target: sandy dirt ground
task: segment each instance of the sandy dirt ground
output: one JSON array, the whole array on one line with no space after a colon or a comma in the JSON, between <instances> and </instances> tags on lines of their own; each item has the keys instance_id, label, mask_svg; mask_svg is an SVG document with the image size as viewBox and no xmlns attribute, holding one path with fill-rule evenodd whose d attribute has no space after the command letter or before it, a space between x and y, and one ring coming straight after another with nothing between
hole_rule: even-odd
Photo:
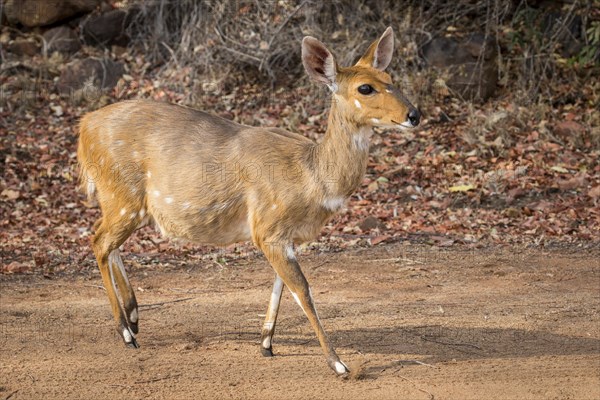
<instances>
[{"instance_id":1,"label":"sandy dirt ground","mask_svg":"<svg viewBox=\"0 0 600 400\"><path fill-rule=\"evenodd\" d=\"M510 248L444 250L398 243L323 255L307 254L299 258L309 280L322 321L342 358L354 371L348 379L337 378L328 367L308 322L287 291L284 295L273 346L276 357L264 359L259 352L260 328L270 293L274 273L261 257L221 265L195 261L184 268L137 262L128 254L130 275L140 303L140 350L126 349L114 329L108 302L97 271L72 277L0 276L0 400L37 399L379 399L600 399L600 252L587 249L529 250Z\"/></svg>"}]
</instances>

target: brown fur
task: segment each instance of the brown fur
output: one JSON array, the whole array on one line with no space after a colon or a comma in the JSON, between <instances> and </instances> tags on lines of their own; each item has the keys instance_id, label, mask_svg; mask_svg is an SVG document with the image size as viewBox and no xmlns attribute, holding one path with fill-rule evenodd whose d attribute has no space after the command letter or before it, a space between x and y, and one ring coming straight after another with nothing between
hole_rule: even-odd
<instances>
[{"instance_id":1,"label":"brown fur","mask_svg":"<svg viewBox=\"0 0 600 400\"><path fill-rule=\"evenodd\" d=\"M137 304L127 278L115 260L109 262L108 257L139 227L154 222L166 236L198 242L223 245L239 241L251 240L261 248L284 283L297 297L317 333L330 364L335 371L339 359L330 345L318 320L306 281L295 258L290 255L291 245L313 240L326 222L361 183L368 159L368 139L375 117L383 126L405 121L411 105L395 92L386 91L392 82L388 74L368 66L378 40L355 67L337 68L335 79L337 90L333 97L326 135L322 143L317 144L300 135L279 129L244 126L203 112L180 106L141 100L117 103L88 114L81 120L78 152L82 186L98 199L102 212L93 241L93 246L119 329L129 345L136 346L135 338L128 342L128 334L137 333L137 319L130 316L137 313ZM313 63L317 74L336 64L328 58L329 51L314 39L305 62ZM357 87L366 83L376 89L377 95L365 96L357 92ZM329 78L318 75L317 79L327 83ZM272 331L267 330L263 337L272 336Z\"/></svg>"}]
</instances>

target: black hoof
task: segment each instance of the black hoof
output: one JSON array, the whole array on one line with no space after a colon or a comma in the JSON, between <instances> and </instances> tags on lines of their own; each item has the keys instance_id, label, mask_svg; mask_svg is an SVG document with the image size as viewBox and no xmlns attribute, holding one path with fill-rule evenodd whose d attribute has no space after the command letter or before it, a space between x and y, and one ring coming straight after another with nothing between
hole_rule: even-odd
<instances>
[{"instance_id":1,"label":"black hoof","mask_svg":"<svg viewBox=\"0 0 600 400\"><path fill-rule=\"evenodd\" d=\"M274 355L272 351L272 347L268 348L265 348L261 346L261 354L265 357L273 357Z\"/></svg>"},{"instance_id":2,"label":"black hoof","mask_svg":"<svg viewBox=\"0 0 600 400\"><path fill-rule=\"evenodd\" d=\"M130 329L134 334L138 334L139 330L138 328L138 324L136 323L131 323L130 321L129 325Z\"/></svg>"}]
</instances>

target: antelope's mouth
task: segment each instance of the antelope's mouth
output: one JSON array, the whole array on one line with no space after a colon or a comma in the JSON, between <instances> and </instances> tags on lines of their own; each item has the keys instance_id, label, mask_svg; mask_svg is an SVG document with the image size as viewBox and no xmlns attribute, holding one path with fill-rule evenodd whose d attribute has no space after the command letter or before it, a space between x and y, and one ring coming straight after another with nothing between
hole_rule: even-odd
<instances>
[{"instance_id":1,"label":"antelope's mouth","mask_svg":"<svg viewBox=\"0 0 600 400\"><path fill-rule=\"evenodd\" d=\"M415 127L418 125L415 125L409 121L402 122L402 123L392 120L390 121L397 127L401 129L410 129Z\"/></svg>"}]
</instances>

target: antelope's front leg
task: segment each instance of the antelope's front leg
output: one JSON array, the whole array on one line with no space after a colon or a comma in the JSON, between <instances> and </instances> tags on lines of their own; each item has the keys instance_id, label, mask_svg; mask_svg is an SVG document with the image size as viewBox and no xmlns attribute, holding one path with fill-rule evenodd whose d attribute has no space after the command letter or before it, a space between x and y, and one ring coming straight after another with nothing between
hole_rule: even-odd
<instances>
[{"instance_id":1,"label":"antelope's front leg","mask_svg":"<svg viewBox=\"0 0 600 400\"><path fill-rule=\"evenodd\" d=\"M274 282L269 304L262 330L261 337L261 352L263 356L269 357L273 357L272 346L272 339L274 334L275 326L283 288L283 281L279 275L276 275L276 278Z\"/></svg>"},{"instance_id":2,"label":"antelope's front leg","mask_svg":"<svg viewBox=\"0 0 600 400\"><path fill-rule=\"evenodd\" d=\"M261 247L267 258L276 272L291 292L293 297L300 306L304 312L315 331L323 351L327 358L328 365L339 375L343 375L349 372L348 368L339 358L329 340L323 328L316 311L308 282L302 272L300 266L297 261L291 244L282 244L275 242L262 242Z\"/></svg>"}]
</instances>

